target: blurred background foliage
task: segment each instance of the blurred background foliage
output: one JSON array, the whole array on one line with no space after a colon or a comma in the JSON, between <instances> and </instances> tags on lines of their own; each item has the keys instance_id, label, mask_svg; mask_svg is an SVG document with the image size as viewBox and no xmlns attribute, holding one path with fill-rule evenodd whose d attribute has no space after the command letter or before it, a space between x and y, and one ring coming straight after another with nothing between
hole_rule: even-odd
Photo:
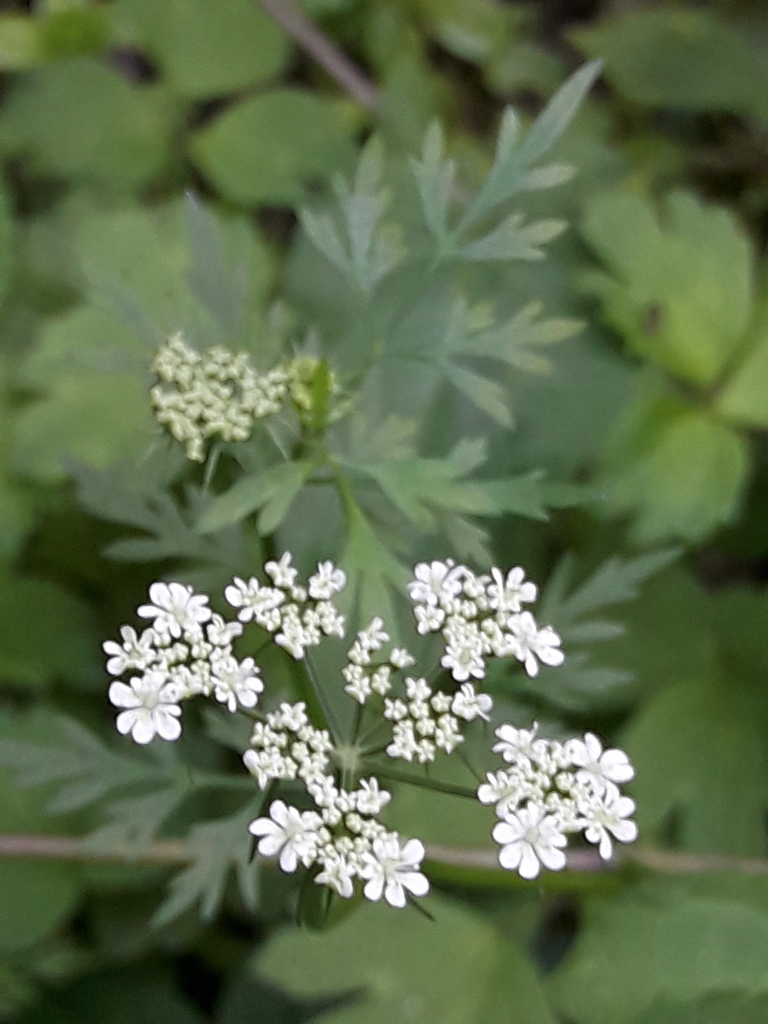
<instances>
[{"instance_id":1,"label":"blurred background foliage","mask_svg":"<svg viewBox=\"0 0 768 1024\"><path fill-rule=\"evenodd\" d=\"M670 1024L768 1022L768 728L768 446L768 10L760 0L621 2L617 0L267 0L40 0L3 4L0 13L0 751L0 1015L19 1024L327 1022ZM498 565L521 564L545 584L546 613L576 656L533 686L517 682L504 699L522 725L537 716L553 728L594 728L628 750L635 763L640 845L613 871L570 871L533 886L502 875L482 855L488 825L449 803L403 798L410 829L435 845L433 923L417 915L364 906L321 934L291 926L284 877L250 866L241 805L191 785L185 764L161 749L140 758L114 735L99 650L159 575L173 573L208 587L254 571L273 531L304 560L350 555L361 601L383 599L410 558L487 553ZM376 497L347 538L331 495L270 475L258 458L246 468L259 493L200 508L200 478L158 440L147 396L153 346L180 328L202 347L221 341L249 348L262 369L298 346L353 371L367 325L358 291L327 256L329 180L352 175L365 140L378 137L395 233L379 240L418 259L427 231L410 167L434 118L441 123L460 194L475 195L489 171L502 108L511 103L529 122L574 69L594 57L604 68L552 158L578 168L573 180L524 197L525 216L570 222L541 260L465 262L457 278L503 320L539 301L551 325L491 369L445 312L440 286L398 328L344 440L348 460L397 506L390 547L375 535ZM438 386L428 353L453 329L464 363L439 366L452 387ZM413 299L405 273L375 295L382 308ZM460 481L484 460L485 489L470 491ZM386 465L411 460L410 490ZM619 601L618 622L583 618ZM218 766L201 732L194 757Z\"/></svg>"}]
</instances>

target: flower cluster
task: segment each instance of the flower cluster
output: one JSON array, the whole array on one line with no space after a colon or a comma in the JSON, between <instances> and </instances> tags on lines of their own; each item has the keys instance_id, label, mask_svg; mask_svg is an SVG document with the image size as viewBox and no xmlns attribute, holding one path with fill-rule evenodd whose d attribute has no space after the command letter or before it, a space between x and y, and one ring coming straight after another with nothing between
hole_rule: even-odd
<instances>
[{"instance_id":1,"label":"flower cluster","mask_svg":"<svg viewBox=\"0 0 768 1024\"><path fill-rule=\"evenodd\" d=\"M290 384L290 376L285 367L278 367L263 376L255 370L247 353L233 353L222 346L215 346L201 353L188 344L181 333L175 333L161 346L151 367L161 382L151 389L151 398L157 420L168 429L174 438L185 445L188 458L202 462L205 458L205 440L217 436L226 441L244 441L250 436L254 420L280 411Z\"/></svg>"},{"instance_id":2,"label":"flower cluster","mask_svg":"<svg viewBox=\"0 0 768 1024\"><path fill-rule=\"evenodd\" d=\"M567 844L569 834L583 832L588 842L599 845L599 853L605 860L611 857L613 837L624 843L636 839L637 825L629 819L636 806L630 798L621 794L618 785L634 778L634 770L625 753L617 749L603 750L600 740L592 733L562 743L537 737L537 726L525 731L506 724L496 730L497 742L493 748L507 764L507 768L487 774L487 782L479 786L478 797L482 804L494 804L499 821L493 829L493 837L500 846L499 859L503 867L518 870L523 878L536 878L542 864L551 870L559 870L567 863L563 849Z\"/></svg>"},{"instance_id":3,"label":"flower cluster","mask_svg":"<svg viewBox=\"0 0 768 1024\"><path fill-rule=\"evenodd\" d=\"M522 662L528 675L534 678L539 672L539 662L553 666L561 665L564 659L558 634L549 626L539 628L532 614L522 610L523 604L533 602L538 594L535 584L526 580L523 569L515 567L505 575L495 566L489 575L477 575L466 567L449 561L422 564L416 567L414 580L408 586L419 634L441 632L445 642L445 650L441 663L458 682L485 678L486 660L490 656L501 658L513 657Z\"/></svg>"},{"instance_id":4,"label":"flower cluster","mask_svg":"<svg viewBox=\"0 0 768 1024\"><path fill-rule=\"evenodd\" d=\"M176 740L181 732L179 701L194 695L212 695L233 713L238 707L253 709L264 686L252 657L239 662L233 655L232 641L243 631L238 622L227 622L208 607L208 597L194 593L191 587L176 583L156 582L149 589L150 604L139 607L138 616L153 620L151 626L139 634L130 626L121 627L121 642L107 641L103 646L108 658L106 671L115 676L130 674L128 682L114 681L109 688L109 700L122 710L117 718L117 728L122 734L131 733L135 742L147 744L157 735L166 740Z\"/></svg>"},{"instance_id":5,"label":"flower cluster","mask_svg":"<svg viewBox=\"0 0 768 1024\"><path fill-rule=\"evenodd\" d=\"M371 900L385 899L391 906L404 907L407 891L414 895L424 895L429 889L428 879L418 870L425 853L422 842L413 839L401 844L398 833L389 831L375 818L391 800L391 793L381 789L376 777L361 779L356 789L346 790L338 785L331 765L336 753L328 732L311 726L303 703L282 705L254 727L249 748L242 760L263 790L274 780L300 780L314 808L302 811L279 800L270 805L269 816L256 819L250 826L251 833L259 838L259 854L278 857L282 870L293 873L299 865L316 869L315 882L329 887L346 899L353 895L355 877L364 881L364 895Z\"/></svg>"},{"instance_id":6,"label":"flower cluster","mask_svg":"<svg viewBox=\"0 0 768 1024\"><path fill-rule=\"evenodd\" d=\"M309 579L306 587L296 584L297 569L291 565L291 555L286 552L279 561L270 561L264 567L273 585L263 585L255 576L246 581L237 576L225 590L225 596L230 605L237 610L241 622L252 621L274 635L275 642L286 649L296 659L301 659L308 648L317 646L325 636L344 636L345 623L333 602L333 597L343 589L346 583L346 575L329 561L319 564L317 573Z\"/></svg>"},{"instance_id":7,"label":"flower cluster","mask_svg":"<svg viewBox=\"0 0 768 1024\"><path fill-rule=\"evenodd\" d=\"M121 641L104 643L109 674L128 678L111 683L109 697L118 708L117 728L143 744L156 737L174 741L181 733L181 700L197 695L215 698L231 712L244 711L254 722L243 762L262 792L278 784L296 795L292 802L276 798L250 826L261 855L276 857L283 871L312 870L314 881L349 899L358 881L366 898L401 907L430 888L421 866L426 850L419 838L404 840L379 819L393 798L378 779L404 776L385 766L394 758L414 764L409 781L419 785L418 765L429 765L441 752L449 756L464 742L465 732L478 719L490 721L494 700L477 688L490 657L516 658L533 677L540 662L555 666L563 661L559 638L551 627L539 628L523 604L535 601L537 590L520 568L480 575L450 561L418 564L408 589L419 633L441 633L444 690L429 684L407 648L394 646L381 618L376 617L351 641L338 684L357 706L351 735L334 734L330 721L311 721L306 704L285 702L262 711L264 684L252 657L237 661L232 644L250 622L264 630L297 663L328 637L345 637L346 623L335 602L347 583L344 571L325 561L302 583L288 553L264 566L266 580L234 578L224 595L237 618L229 622L208 607L208 598L179 583L153 583L138 615L152 623L138 635L129 625L121 628ZM489 773L475 795L483 805L494 805L498 820L493 830L501 865L533 879L542 865L555 871L565 865L568 836L580 832L607 859L615 841L630 842L635 838L634 803L618 789L635 774L624 752L605 749L592 733L560 743L505 723L496 729L494 750L506 765Z\"/></svg>"}]
</instances>

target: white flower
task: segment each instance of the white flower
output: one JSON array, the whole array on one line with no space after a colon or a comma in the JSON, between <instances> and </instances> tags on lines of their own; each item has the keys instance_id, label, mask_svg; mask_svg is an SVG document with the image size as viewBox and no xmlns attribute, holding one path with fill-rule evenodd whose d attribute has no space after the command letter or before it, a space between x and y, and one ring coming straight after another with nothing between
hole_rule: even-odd
<instances>
[{"instance_id":1,"label":"white flower","mask_svg":"<svg viewBox=\"0 0 768 1024\"><path fill-rule=\"evenodd\" d=\"M539 724L534 722L531 730L518 729L506 723L496 729L495 734L500 741L493 746L493 752L500 753L504 761L508 763L517 763L521 757L534 761L540 754L540 750L545 741L535 740Z\"/></svg>"},{"instance_id":2,"label":"white flower","mask_svg":"<svg viewBox=\"0 0 768 1024\"><path fill-rule=\"evenodd\" d=\"M277 800L270 805L269 811L270 817L257 819L250 823L249 830L253 835L261 837L258 844L258 853L264 856L279 856L279 863L282 870L288 873L295 872L300 861L305 866L309 866L314 862L320 840L319 830L322 826L322 819L316 812L310 811L301 812L292 806L287 806L283 801Z\"/></svg>"},{"instance_id":3,"label":"white flower","mask_svg":"<svg viewBox=\"0 0 768 1024\"><path fill-rule=\"evenodd\" d=\"M325 885L333 889L343 898L349 899L354 893L353 880L356 874L355 866L336 850L331 853L324 852L322 861L323 869L314 879L315 883Z\"/></svg>"},{"instance_id":4,"label":"white flower","mask_svg":"<svg viewBox=\"0 0 768 1024\"><path fill-rule=\"evenodd\" d=\"M489 694L477 694L472 683L464 683L454 696L451 707L453 714L467 721L471 721L479 716L488 722L493 706L493 700Z\"/></svg>"},{"instance_id":5,"label":"white flower","mask_svg":"<svg viewBox=\"0 0 768 1024\"><path fill-rule=\"evenodd\" d=\"M397 669L404 669L411 666L415 663L415 659L411 653L405 648L393 648L389 655L389 659L392 666Z\"/></svg>"},{"instance_id":6,"label":"white flower","mask_svg":"<svg viewBox=\"0 0 768 1024\"><path fill-rule=\"evenodd\" d=\"M383 620L377 616L372 619L367 628L358 632L357 637L360 646L365 650L372 651L370 650L378 651L390 639L389 635L383 628Z\"/></svg>"},{"instance_id":7,"label":"white flower","mask_svg":"<svg viewBox=\"0 0 768 1024\"><path fill-rule=\"evenodd\" d=\"M578 781L593 783L598 791L602 792L608 783L623 783L631 780L635 773L627 755L624 751L615 748L603 751L602 745L598 737L591 733L586 733L583 740L575 739L569 740L566 745L566 753L572 764L580 769L576 774Z\"/></svg>"},{"instance_id":8,"label":"white flower","mask_svg":"<svg viewBox=\"0 0 768 1024\"><path fill-rule=\"evenodd\" d=\"M227 705L230 712L235 712L238 706L249 708L255 707L258 701L258 695L264 690L264 685L259 676L259 670L255 665L253 658L246 658L240 664L233 656L223 656L215 659L212 664L211 684L214 688L214 694L217 700Z\"/></svg>"},{"instance_id":9,"label":"white flower","mask_svg":"<svg viewBox=\"0 0 768 1024\"><path fill-rule=\"evenodd\" d=\"M457 644L450 644L445 648L445 652L441 660L442 667L449 669L453 678L458 682L462 682L472 677L479 679L484 678L486 670L481 648L476 642L469 642L461 645Z\"/></svg>"},{"instance_id":10,"label":"white flower","mask_svg":"<svg viewBox=\"0 0 768 1024\"><path fill-rule=\"evenodd\" d=\"M378 780L374 777L367 780L360 780L359 788L356 794L356 805L359 813L369 815L378 815L381 811L391 800L391 795L388 791L380 790Z\"/></svg>"},{"instance_id":11,"label":"white flower","mask_svg":"<svg viewBox=\"0 0 768 1024\"><path fill-rule=\"evenodd\" d=\"M429 880L419 871L425 852L423 844L417 839L408 840L401 849L396 833L373 840L371 853L363 855L359 874L367 880L364 890L364 897L375 902L383 897L392 907L403 908L406 902L406 890L415 896L424 896L429 890Z\"/></svg>"},{"instance_id":12,"label":"white flower","mask_svg":"<svg viewBox=\"0 0 768 1024\"><path fill-rule=\"evenodd\" d=\"M285 601L285 594L280 590L269 587L262 587L257 579L252 577L247 582L235 576L232 583L225 588L224 594L226 599L233 608L239 609L238 618L243 622L255 619L259 624L271 629L276 629L280 620L275 610Z\"/></svg>"},{"instance_id":13,"label":"white flower","mask_svg":"<svg viewBox=\"0 0 768 1024\"><path fill-rule=\"evenodd\" d=\"M538 876L541 864L552 870L560 870L567 860L561 848L567 846L567 838L558 829L556 819L547 813L545 808L530 803L515 812L508 813L504 819L496 824L492 833L494 840L500 844L499 861L504 868L518 871L522 878L531 879Z\"/></svg>"},{"instance_id":14,"label":"white flower","mask_svg":"<svg viewBox=\"0 0 768 1024\"><path fill-rule=\"evenodd\" d=\"M431 605L443 604L449 602L459 594L462 588L461 577L465 571L463 566L455 566L451 559L444 562L436 561L418 564L414 569L415 580L407 584L407 588L410 599L416 604L425 603Z\"/></svg>"},{"instance_id":15,"label":"white flower","mask_svg":"<svg viewBox=\"0 0 768 1024\"><path fill-rule=\"evenodd\" d=\"M184 633L195 635L199 632L199 625L210 620L212 612L207 606L208 596L195 594L192 587L173 582L169 584L157 582L150 585L149 592L150 604L140 606L137 610L138 616L154 619L153 628L161 634L166 633L177 638Z\"/></svg>"},{"instance_id":16,"label":"white flower","mask_svg":"<svg viewBox=\"0 0 768 1024\"><path fill-rule=\"evenodd\" d=\"M585 815L586 825L583 830L588 841L599 845L599 855L607 861L612 855L612 844L611 833L618 841L626 843L636 840L638 829L636 823L626 819L635 811L635 802L630 798L620 794L617 788L609 783L604 800L599 802L592 801L585 807L580 808Z\"/></svg>"},{"instance_id":17,"label":"white flower","mask_svg":"<svg viewBox=\"0 0 768 1024\"><path fill-rule=\"evenodd\" d=\"M105 641L102 646L105 653L110 656L106 665L107 672L111 675L119 676L129 669L142 671L149 667L156 656L155 644L159 640L152 629L144 630L139 637L131 626L124 626L119 630L124 643L120 644L114 641Z\"/></svg>"},{"instance_id":18,"label":"white flower","mask_svg":"<svg viewBox=\"0 0 768 1024\"><path fill-rule=\"evenodd\" d=\"M437 631L442 625L445 620L445 613L441 608L431 605L416 605L414 612L417 624L417 629L418 633L423 635L427 633Z\"/></svg>"},{"instance_id":19,"label":"white flower","mask_svg":"<svg viewBox=\"0 0 768 1024\"><path fill-rule=\"evenodd\" d=\"M509 617L507 625L518 644L518 649L515 653L517 659L524 663L527 674L531 677L535 677L539 670L537 659L550 666L558 666L564 662L564 654L559 648L561 641L559 635L549 626L539 629L531 612L523 612Z\"/></svg>"},{"instance_id":20,"label":"white flower","mask_svg":"<svg viewBox=\"0 0 768 1024\"><path fill-rule=\"evenodd\" d=\"M116 724L118 731L124 735L130 732L134 741L140 744L147 744L157 735L168 741L177 740L181 733L181 725L179 721L181 710L177 703L178 691L161 672L151 671L130 680L130 685L120 682L113 682L109 689L109 700L117 707L126 709L117 714Z\"/></svg>"},{"instance_id":21,"label":"white flower","mask_svg":"<svg viewBox=\"0 0 768 1024\"><path fill-rule=\"evenodd\" d=\"M335 567L333 562L326 561L317 565L318 573L308 579L308 596L315 600L330 600L333 595L342 591L346 584L346 575L342 570Z\"/></svg>"},{"instance_id":22,"label":"white flower","mask_svg":"<svg viewBox=\"0 0 768 1024\"><path fill-rule=\"evenodd\" d=\"M516 567L510 570L505 579L499 569L495 567L491 571L493 582L487 588L488 603L490 608L504 612L519 612L523 602L531 602L536 600L537 594L537 586L529 581L525 581L525 573L521 567Z\"/></svg>"},{"instance_id":23,"label":"white flower","mask_svg":"<svg viewBox=\"0 0 768 1024\"><path fill-rule=\"evenodd\" d=\"M291 565L292 557L289 552L285 552L278 561L270 561L265 564L264 569L274 582L275 586L285 588L291 588L299 571Z\"/></svg>"}]
</instances>

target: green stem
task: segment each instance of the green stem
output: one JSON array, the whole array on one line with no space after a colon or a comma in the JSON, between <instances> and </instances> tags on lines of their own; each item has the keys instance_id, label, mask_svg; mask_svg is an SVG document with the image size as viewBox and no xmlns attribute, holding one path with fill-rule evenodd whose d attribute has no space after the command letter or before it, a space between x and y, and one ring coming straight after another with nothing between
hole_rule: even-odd
<instances>
[{"instance_id":1,"label":"green stem","mask_svg":"<svg viewBox=\"0 0 768 1024\"><path fill-rule=\"evenodd\" d=\"M374 774L384 779L406 783L424 788L430 789L450 795L460 796L476 800L478 795L475 790L430 778L426 776L421 777L396 769L388 768L382 769L377 765L374 770Z\"/></svg>"}]
</instances>

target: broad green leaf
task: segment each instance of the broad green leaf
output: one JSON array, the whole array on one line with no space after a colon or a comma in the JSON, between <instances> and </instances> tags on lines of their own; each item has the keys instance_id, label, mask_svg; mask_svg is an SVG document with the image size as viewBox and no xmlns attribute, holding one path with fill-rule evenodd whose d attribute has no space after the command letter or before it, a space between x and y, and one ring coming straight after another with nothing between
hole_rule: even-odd
<instances>
[{"instance_id":1,"label":"broad green leaf","mask_svg":"<svg viewBox=\"0 0 768 1024\"><path fill-rule=\"evenodd\" d=\"M179 95L193 99L223 95L270 80L282 70L289 56L289 43L283 30L257 5L246 0L218 0L213 4L203 0L175 0L171 3L157 3L152 0L120 0L116 14L134 44L145 50L159 65L170 87Z\"/></svg>"},{"instance_id":2,"label":"broad green leaf","mask_svg":"<svg viewBox=\"0 0 768 1024\"><path fill-rule=\"evenodd\" d=\"M139 457L156 433L148 396L148 380L143 377L142 358L149 362L148 354L132 335L108 317L91 308L81 307L51 322L42 335L40 345L24 366L24 383L41 393L41 397L27 405L18 415L13 456L14 469L22 475L44 481L60 480L65 476L68 460L78 459L92 466L105 466L122 459ZM131 372L125 372L126 361Z\"/></svg>"},{"instance_id":3,"label":"broad green leaf","mask_svg":"<svg viewBox=\"0 0 768 1024\"><path fill-rule=\"evenodd\" d=\"M727 111L765 116L768 112L765 96L768 82L760 51L713 10L676 5L667 7L627 10L605 19L597 26L572 32L570 36L585 53L601 57L604 61L606 78L625 96L639 103L673 109L708 112Z\"/></svg>"},{"instance_id":4,"label":"broad green leaf","mask_svg":"<svg viewBox=\"0 0 768 1024\"><path fill-rule=\"evenodd\" d=\"M632 535L641 543L646 544L673 539L699 541L736 514L749 472L749 451L746 441L739 434L703 413L689 407L672 394L652 385L639 392L611 444L603 480L608 508L615 513L630 513L633 517Z\"/></svg>"},{"instance_id":5,"label":"broad green leaf","mask_svg":"<svg viewBox=\"0 0 768 1024\"><path fill-rule=\"evenodd\" d=\"M232 524L241 522L254 511L260 510L257 526L261 534L272 533L285 517L292 502L314 468L312 463L301 460L295 462L281 463L241 479L223 494L214 498L202 514L197 527L203 533L211 532Z\"/></svg>"},{"instance_id":6,"label":"broad green leaf","mask_svg":"<svg viewBox=\"0 0 768 1024\"><path fill-rule=\"evenodd\" d=\"M656 694L633 719L622 740L638 772L632 787L641 832L662 832L672 815L680 845L687 849L750 855L760 855L764 848L764 811L768 795L764 738L766 723L759 693L753 693L729 673L727 678L684 678Z\"/></svg>"},{"instance_id":7,"label":"broad green leaf","mask_svg":"<svg viewBox=\"0 0 768 1024\"><path fill-rule=\"evenodd\" d=\"M258 976L289 991L294 997L316 998L357 991L361 994L354 1003L324 1012L319 1019L325 1024L383 1024L404 1020L428 1024L505 1024L514 1019L526 1020L526 1024L555 1024L533 968L523 955L480 918L454 904L431 897L428 904L437 921L432 922L413 911L398 913L379 906L364 906L333 931L321 934L293 930L277 935L253 961Z\"/></svg>"},{"instance_id":8,"label":"broad green leaf","mask_svg":"<svg viewBox=\"0 0 768 1024\"><path fill-rule=\"evenodd\" d=\"M726 993L717 993L703 997L694 1001L671 1001L663 998L653 1004L647 1011L632 1019L632 1024L700 1024L704 1021L708 1024L743 1024L747 1021L751 1024L768 1024L768 993L755 996L737 990Z\"/></svg>"},{"instance_id":9,"label":"broad green leaf","mask_svg":"<svg viewBox=\"0 0 768 1024\"><path fill-rule=\"evenodd\" d=\"M768 940L768 915L762 910L725 898L692 896L660 883L644 886L610 901L596 901L588 908L585 924L574 947L554 977L553 991L559 1010L577 1024L633 1024L640 1015L660 1000L685 1002L721 992L738 991L746 995L764 995L768 990L768 968L763 954Z\"/></svg>"},{"instance_id":10,"label":"broad green leaf","mask_svg":"<svg viewBox=\"0 0 768 1024\"><path fill-rule=\"evenodd\" d=\"M715 408L723 418L744 427L762 429L768 428L768 326L763 324L753 345L748 351L744 359L737 367L715 399Z\"/></svg>"},{"instance_id":11,"label":"broad green leaf","mask_svg":"<svg viewBox=\"0 0 768 1024\"><path fill-rule=\"evenodd\" d=\"M124 967L95 970L74 979L67 985L58 984L50 993L44 993L24 1015L24 1024L105 1024L135 1024L140 1021L144 1024L206 1024L208 1018L172 981L172 975L152 970L142 973L140 984L137 980L135 965Z\"/></svg>"},{"instance_id":12,"label":"broad green leaf","mask_svg":"<svg viewBox=\"0 0 768 1024\"><path fill-rule=\"evenodd\" d=\"M326 178L349 164L352 156L351 133L339 107L308 92L288 88L272 90L237 102L194 136L191 143L191 157L201 172L228 198L245 205L268 203L275 205L293 205L304 198L306 184Z\"/></svg>"},{"instance_id":13,"label":"broad green leaf","mask_svg":"<svg viewBox=\"0 0 768 1024\"><path fill-rule=\"evenodd\" d=\"M93 681L100 673L98 643L89 609L83 602L54 583L45 580L4 578L0 577L0 619L4 624L0 639L0 676L14 687L28 686L41 687L59 680L83 684Z\"/></svg>"},{"instance_id":14,"label":"broad green leaf","mask_svg":"<svg viewBox=\"0 0 768 1024\"><path fill-rule=\"evenodd\" d=\"M581 230L610 273L592 273L585 278L585 285L600 298L606 320L616 329L634 351L684 379L706 387L716 382L742 345L753 302L753 255L748 237L725 209L704 206L690 193L676 193L667 197L658 215L648 200L618 191L592 199Z\"/></svg>"},{"instance_id":15,"label":"broad green leaf","mask_svg":"<svg viewBox=\"0 0 768 1024\"><path fill-rule=\"evenodd\" d=\"M0 67L4 71L14 71L32 68L40 64L41 58L40 36L34 21L30 16L7 14L0 17Z\"/></svg>"},{"instance_id":16,"label":"broad green leaf","mask_svg":"<svg viewBox=\"0 0 768 1024\"><path fill-rule=\"evenodd\" d=\"M147 184L159 174L169 156L170 118L165 98L156 87L133 85L105 64L94 59L81 58L57 63L41 68L18 80L6 101L0 119L0 146L5 152L28 157L34 173L98 184L111 192L134 190Z\"/></svg>"}]
</instances>

